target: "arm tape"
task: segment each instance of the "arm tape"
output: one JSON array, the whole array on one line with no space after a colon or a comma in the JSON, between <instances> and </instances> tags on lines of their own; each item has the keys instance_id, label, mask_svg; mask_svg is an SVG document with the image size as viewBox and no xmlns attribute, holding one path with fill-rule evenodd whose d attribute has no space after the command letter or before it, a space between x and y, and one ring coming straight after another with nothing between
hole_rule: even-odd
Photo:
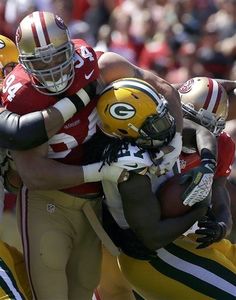
<instances>
[{"instance_id":1,"label":"arm tape","mask_svg":"<svg viewBox=\"0 0 236 300\"><path fill-rule=\"evenodd\" d=\"M21 116L17 114L11 112L7 110L0 113L0 147L7 148L13 150L24 150L36 147L48 141L47 133L45 127L44 120L43 116L41 112L34 112Z\"/></svg>"}]
</instances>

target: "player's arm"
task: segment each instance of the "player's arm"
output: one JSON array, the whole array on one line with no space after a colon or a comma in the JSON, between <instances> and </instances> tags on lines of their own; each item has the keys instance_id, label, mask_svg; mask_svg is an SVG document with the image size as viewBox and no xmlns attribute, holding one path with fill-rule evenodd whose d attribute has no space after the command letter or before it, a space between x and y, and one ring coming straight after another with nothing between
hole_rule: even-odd
<instances>
[{"instance_id":1,"label":"player's arm","mask_svg":"<svg viewBox=\"0 0 236 300\"><path fill-rule=\"evenodd\" d=\"M166 245L174 240L188 229L202 216L206 213L207 205L198 206L191 210L183 216L175 218L161 220L160 217L161 213L159 204L155 194L153 194L149 177L133 173L132 172L128 181L124 183L119 183L119 189L122 199L123 207L125 216L128 223L137 236L143 243L147 247L152 250L155 250ZM170 192L170 198L172 196Z\"/></svg>"},{"instance_id":2,"label":"player's arm","mask_svg":"<svg viewBox=\"0 0 236 300\"><path fill-rule=\"evenodd\" d=\"M212 188L212 212L214 213L217 222L224 222L226 225L227 231L226 229L226 234L227 236L230 232L232 228L232 222L231 205L230 196L226 186L227 178L228 177L222 176L215 179L214 180Z\"/></svg>"},{"instance_id":3,"label":"player's arm","mask_svg":"<svg viewBox=\"0 0 236 300\"><path fill-rule=\"evenodd\" d=\"M189 182L188 186L182 196L183 204L191 206L198 202L203 201L211 191L216 165L217 155L217 142L215 137L210 131L203 127L189 120L184 120L183 141L183 145L187 147L193 147L197 149L201 157L201 164L197 167L193 168L182 176L181 180L181 184Z\"/></svg>"},{"instance_id":4,"label":"player's arm","mask_svg":"<svg viewBox=\"0 0 236 300\"><path fill-rule=\"evenodd\" d=\"M48 153L48 143L44 144L32 149L23 151L11 151L12 157L16 165L16 169L25 185L31 190L48 190L63 189L76 186L86 182L95 182L103 180L101 179L117 182L127 180L129 175L127 171L122 168L115 166L104 166L101 168L103 162L100 162L84 166L70 165L62 163L47 157Z\"/></svg>"},{"instance_id":5,"label":"player's arm","mask_svg":"<svg viewBox=\"0 0 236 300\"><path fill-rule=\"evenodd\" d=\"M215 136L206 128L190 120L184 118L183 137L183 146L191 148L195 147L200 154L203 149L205 149L209 150L215 158L216 160L217 158L217 141Z\"/></svg>"},{"instance_id":6,"label":"player's arm","mask_svg":"<svg viewBox=\"0 0 236 300\"><path fill-rule=\"evenodd\" d=\"M215 242L217 242L229 235L231 231L233 222L232 223L232 218L230 204L230 197L226 187L227 177L221 176L214 180L212 187L212 207L204 218L198 222L199 229L196 230L196 234L200 234L196 241L199 242L198 248L204 248L210 245Z\"/></svg>"},{"instance_id":7,"label":"player's arm","mask_svg":"<svg viewBox=\"0 0 236 300\"><path fill-rule=\"evenodd\" d=\"M34 147L44 143L62 127L64 123L63 118L59 110L53 107L43 111L34 112L21 116L3 108L0 108L0 146L4 148L19 150L22 150Z\"/></svg>"},{"instance_id":8,"label":"player's arm","mask_svg":"<svg viewBox=\"0 0 236 300\"><path fill-rule=\"evenodd\" d=\"M75 95L66 97L61 99L52 106L42 111L29 113L21 116L2 107L0 107L0 147L16 150L24 150L36 147L44 143L58 131L68 119L72 117L75 113L81 110L87 103L79 96L76 93ZM85 98L90 100L90 97Z\"/></svg>"}]
</instances>

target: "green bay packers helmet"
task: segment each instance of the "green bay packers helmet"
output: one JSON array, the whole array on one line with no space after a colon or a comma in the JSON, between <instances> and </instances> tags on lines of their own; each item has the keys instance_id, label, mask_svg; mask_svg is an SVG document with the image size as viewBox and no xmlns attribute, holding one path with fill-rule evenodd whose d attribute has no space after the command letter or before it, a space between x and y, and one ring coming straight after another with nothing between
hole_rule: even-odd
<instances>
[{"instance_id":1,"label":"green bay packers helmet","mask_svg":"<svg viewBox=\"0 0 236 300\"><path fill-rule=\"evenodd\" d=\"M72 84L74 76L74 62L73 58L74 52L74 46L70 38L68 30L62 19L60 17L49 12L36 11L24 18L19 25L16 32L16 42L19 52L19 60L22 65L30 77L32 85L40 92L44 94L56 95L65 91Z\"/></svg>"},{"instance_id":2,"label":"green bay packers helmet","mask_svg":"<svg viewBox=\"0 0 236 300\"><path fill-rule=\"evenodd\" d=\"M149 145L161 146L168 143L173 137L175 133L175 123L174 119L169 113L166 99L160 94L149 84L143 80L131 78L124 78L115 81L104 89L99 98L97 106L97 110L100 120L101 129L108 135L122 139L132 140L136 140L140 138L147 141L155 141L155 143L146 143Z\"/></svg>"},{"instance_id":3,"label":"green bay packers helmet","mask_svg":"<svg viewBox=\"0 0 236 300\"><path fill-rule=\"evenodd\" d=\"M215 80L207 77L195 77L187 81L179 88L179 92L182 104L182 108L184 113L184 116L209 129L213 133L217 136L224 128L228 113L229 100L226 92L222 85Z\"/></svg>"},{"instance_id":4,"label":"green bay packers helmet","mask_svg":"<svg viewBox=\"0 0 236 300\"><path fill-rule=\"evenodd\" d=\"M15 67L18 62L18 58L19 54L16 46L13 41L6 37L7 36L0 35L0 81L4 79L9 72Z\"/></svg>"}]
</instances>

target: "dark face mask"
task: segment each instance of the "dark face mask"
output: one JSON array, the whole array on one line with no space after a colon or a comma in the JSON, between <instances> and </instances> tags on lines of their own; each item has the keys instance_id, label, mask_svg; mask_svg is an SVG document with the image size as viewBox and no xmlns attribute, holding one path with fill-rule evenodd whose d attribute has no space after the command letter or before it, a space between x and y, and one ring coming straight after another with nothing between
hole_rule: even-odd
<instances>
[{"instance_id":1,"label":"dark face mask","mask_svg":"<svg viewBox=\"0 0 236 300\"><path fill-rule=\"evenodd\" d=\"M171 141L175 134L176 130L176 125L174 119L169 113L166 109L161 116L159 115L153 115L148 117L142 126L139 131L141 137L136 140L136 144L141 147L150 149L151 148L159 148L164 145L166 145Z\"/></svg>"}]
</instances>

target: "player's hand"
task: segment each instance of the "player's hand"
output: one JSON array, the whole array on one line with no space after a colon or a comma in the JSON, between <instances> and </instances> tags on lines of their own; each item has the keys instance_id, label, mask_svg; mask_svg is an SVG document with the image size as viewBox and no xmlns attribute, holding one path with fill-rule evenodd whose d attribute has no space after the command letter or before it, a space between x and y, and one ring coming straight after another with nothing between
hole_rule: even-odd
<instances>
[{"instance_id":1,"label":"player's hand","mask_svg":"<svg viewBox=\"0 0 236 300\"><path fill-rule=\"evenodd\" d=\"M224 238L226 236L227 228L226 224L223 222L217 222L216 220L211 213L209 214L208 214L198 222L198 227L200 228L195 231L195 233L203 236L196 239L197 243L201 243L197 246L197 249L205 248L212 244L213 243L218 242Z\"/></svg>"},{"instance_id":2,"label":"player's hand","mask_svg":"<svg viewBox=\"0 0 236 300\"><path fill-rule=\"evenodd\" d=\"M213 181L216 164L215 160L211 159L205 159L207 160L202 160L201 165L198 167L192 169L181 177L180 182L180 184L182 184L188 181L189 181L189 185L185 191L182 197L184 206L185 205L187 205L191 206L198 202L203 201L207 196L210 193Z\"/></svg>"},{"instance_id":3,"label":"player's hand","mask_svg":"<svg viewBox=\"0 0 236 300\"><path fill-rule=\"evenodd\" d=\"M160 149L164 152L166 151L162 150L166 147L169 147L169 152L164 155L163 159L159 165L160 172L163 174L164 174L170 170L172 169L178 158L181 152L182 148L182 135L178 132L177 131L174 137L168 145Z\"/></svg>"}]
</instances>

